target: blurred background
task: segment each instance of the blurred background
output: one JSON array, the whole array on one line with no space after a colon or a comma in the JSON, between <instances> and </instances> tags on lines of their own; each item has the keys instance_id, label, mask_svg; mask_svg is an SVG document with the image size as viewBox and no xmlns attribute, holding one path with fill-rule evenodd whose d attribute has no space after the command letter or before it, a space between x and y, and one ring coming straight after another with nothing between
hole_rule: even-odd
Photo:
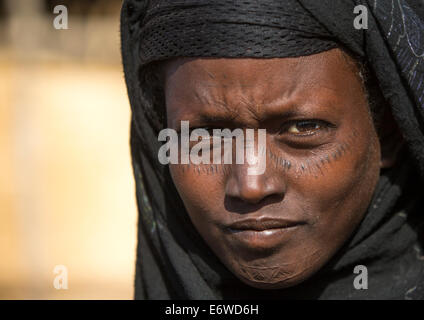
<instances>
[{"instance_id":1,"label":"blurred background","mask_svg":"<svg viewBox=\"0 0 424 320\"><path fill-rule=\"evenodd\" d=\"M136 241L136 210L129 144L129 128L130 112L120 58L119 23L120 0L0 0L0 299L132 299ZM58 265L66 266L68 273L68 290L59 290L54 288L54 268ZM53 21L58 15L53 12L56 5L65 5L68 10L68 29L54 29Z\"/></svg>"}]
</instances>

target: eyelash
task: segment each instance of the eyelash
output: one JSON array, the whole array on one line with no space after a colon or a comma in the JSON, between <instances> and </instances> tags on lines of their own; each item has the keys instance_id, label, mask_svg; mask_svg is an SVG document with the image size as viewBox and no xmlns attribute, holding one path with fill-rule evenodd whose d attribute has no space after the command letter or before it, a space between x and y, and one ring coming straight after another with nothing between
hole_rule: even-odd
<instances>
[{"instance_id":1,"label":"eyelash","mask_svg":"<svg viewBox=\"0 0 424 320\"><path fill-rule=\"evenodd\" d=\"M283 124L280 129L279 132L280 135L284 134L288 134L295 137L307 137L315 135L319 133L318 131L327 130L335 126L323 120L310 119L306 119L308 120L294 120ZM303 132L299 130L298 129L299 133L289 132L290 129L294 126L299 125L303 125L301 124L306 125L310 124L315 125L315 129L306 130Z\"/></svg>"},{"instance_id":2,"label":"eyelash","mask_svg":"<svg viewBox=\"0 0 424 320\"><path fill-rule=\"evenodd\" d=\"M321 134L327 133L330 129L337 127L329 122L323 120L313 119L301 119L299 120L294 120L288 121L283 124L278 131L278 136L285 136L292 139L305 139L317 137ZM315 128L310 130L300 131L299 133L289 132L292 127L297 125L315 125ZM213 135L212 131L216 128L208 127L199 127L197 128L191 128L192 130L201 128L207 130L209 133L212 140ZM301 140L297 142L301 143Z\"/></svg>"}]
</instances>

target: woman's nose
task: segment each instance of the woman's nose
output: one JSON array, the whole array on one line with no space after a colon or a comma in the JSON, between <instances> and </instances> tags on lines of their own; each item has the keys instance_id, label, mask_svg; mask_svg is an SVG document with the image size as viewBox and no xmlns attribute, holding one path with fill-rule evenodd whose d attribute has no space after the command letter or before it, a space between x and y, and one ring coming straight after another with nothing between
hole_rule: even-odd
<instances>
[{"instance_id":1,"label":"woman's nose","mask_svg":"<svg viewBox=\"0 0 424 320\"><path fill-rule=\"evenodd\" d=\"M266 169L263 174L255 175L248 175L249 164L237 164L232 166L232 172L226 183L226 196L238 199L251 204L256 204L271 196L278 196L279 198L283 196L285 192L285 186L284 179L281 172L277 172L271 169Z\"/></svg>"}]
</instances>

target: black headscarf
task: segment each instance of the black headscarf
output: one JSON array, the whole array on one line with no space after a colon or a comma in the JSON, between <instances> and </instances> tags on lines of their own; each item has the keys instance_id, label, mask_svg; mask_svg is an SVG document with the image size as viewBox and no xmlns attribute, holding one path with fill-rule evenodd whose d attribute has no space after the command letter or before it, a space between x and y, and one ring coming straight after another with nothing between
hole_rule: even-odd
<instances>
[{"instance_id":1,"label":"black headscarf","mask_svg":"<svg viewBox=\"0 0 424 320\"><path fill-rule=\"evenodd\" d=\"M404 0L264 0L260 1L250 0L125 0L121 11L121 34L124 71L132 110L131 145L139 215L139 225L135 285L135 299L220 299L224 298L291 299L424 299L423 208L421 197L424 173L424 26L420 6L413 2L415 10ZM343 47L369 66L394 117L407 145L393 169L383 171L364 219L353 235L330 261L311 278L292 288L281 290L260 290L245 285L224 266L205 243L192 224L172 181L167 167L160 164L157 158L160 145L157 140L158 132L166 126L164 101L155 82L154 66L159 61L175 57L249 57L264 58L305 56L325 51L337 47ZM368 269L368 290L356 290L353 285L354 275L353 270L356 265L365 265ZM353 22L355 17L354 8L363 4L368 10L368 29L354 29Z\"/></svg>"}]
</instances>

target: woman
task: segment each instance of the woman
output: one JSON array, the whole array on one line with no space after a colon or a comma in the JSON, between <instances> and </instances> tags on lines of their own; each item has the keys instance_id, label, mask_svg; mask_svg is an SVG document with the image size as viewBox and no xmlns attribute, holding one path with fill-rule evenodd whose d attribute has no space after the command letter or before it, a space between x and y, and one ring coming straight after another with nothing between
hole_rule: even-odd
<instances>
[{"instance_id":1,"label":"woman","mask_svg":"<svg viewBox=\"0 0 424 320\"><path fill-rule=\"evenodd\" d=\"M424 299L423 221L420 195L424 170L424 93L424 62L421 38L423 23L405 1L319 1L307 0L273 1L128 1L123 4L121 26L123 63L132 110L131 144L140 215L135 286L136 299L224 299L252 298L267 299ZM248 174L259 163L223 164L172 164L166 167L158 161L159 133L164 127L179 131L183 121L189 121L190 128L217 129L266 129L265 172L255 175ZM356 29L353 23L357 5L368 12L367 29ZM354 285L357 266L367 271L367 284Z\"/></svg>"}]
</instances>

